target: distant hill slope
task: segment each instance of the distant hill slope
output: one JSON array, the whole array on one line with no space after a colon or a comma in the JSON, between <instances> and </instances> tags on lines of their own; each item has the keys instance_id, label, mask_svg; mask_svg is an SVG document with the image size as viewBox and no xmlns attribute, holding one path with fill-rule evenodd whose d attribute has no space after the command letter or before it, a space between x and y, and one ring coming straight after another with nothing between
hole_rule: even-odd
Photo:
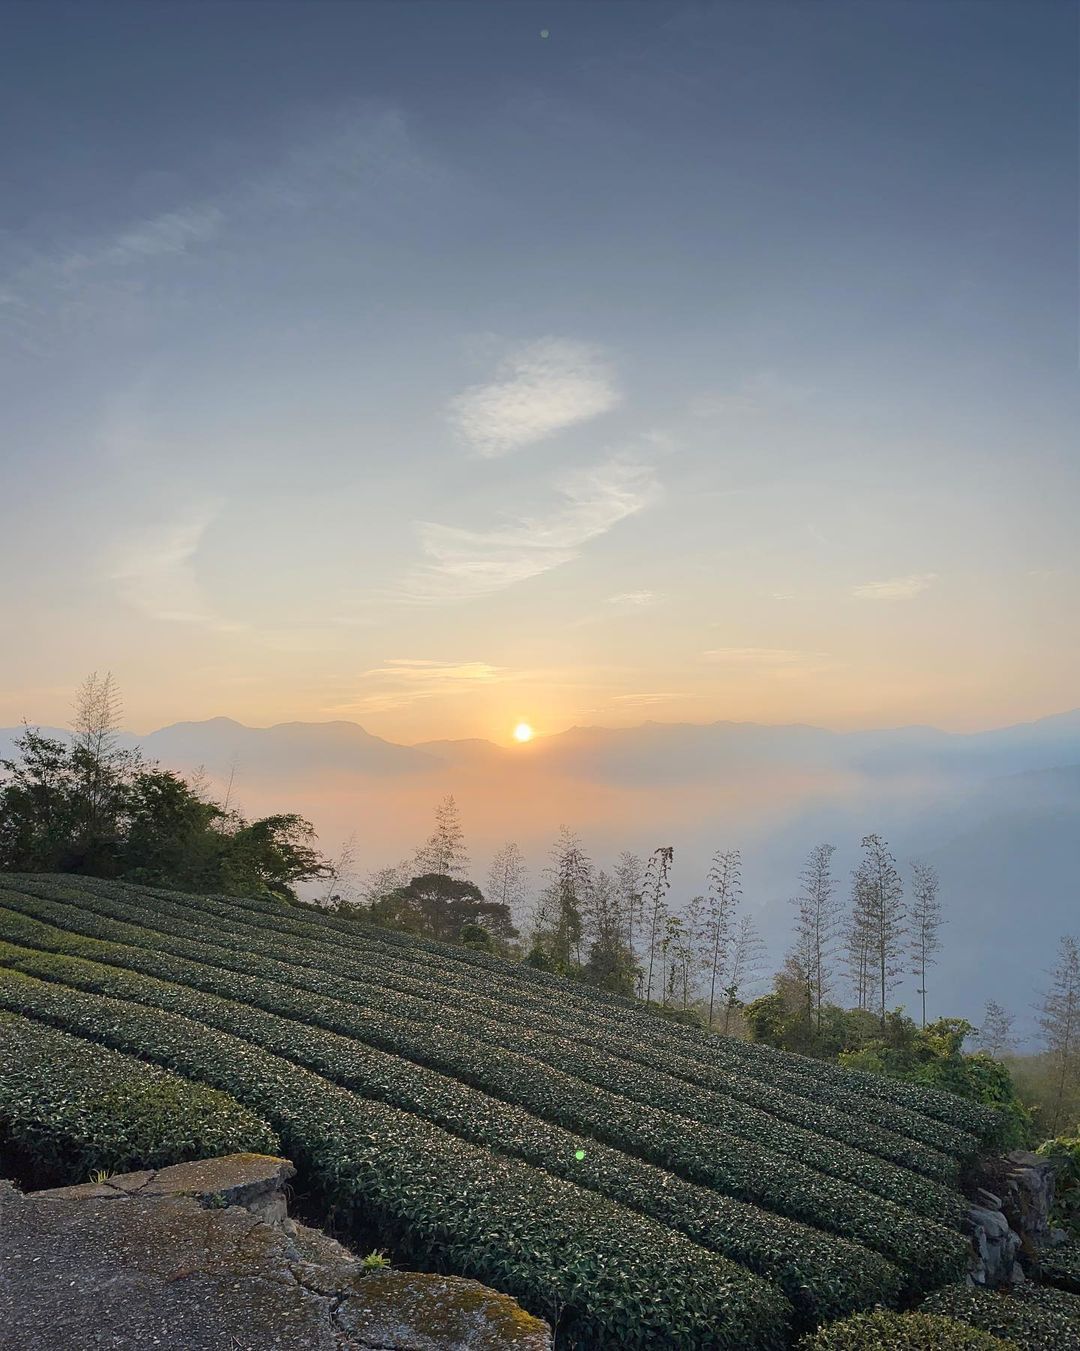
<instances>
[{"instance_id":1,"label":"distant hill slope","mask_svg":"<svg viewBox=\"0 0 1080 1351\"><path fill-rule=\"evenodd\" d=\"M284 905L169 893L98 881L0 875L0 1008L108 1046L226 1092L270 1124L299 1168L303 1185L359 1234L377 1231L399 1259L482 1279L559 1322L564 1345L597 1348L780 1348L807 1326L879 1303L891 1304L963 1276L969 1249L961 1225L960 1171L996 1127L991 1112L960 1099L665 1023L634 1003L496 959Z\"/></svg>"}]
</instances>

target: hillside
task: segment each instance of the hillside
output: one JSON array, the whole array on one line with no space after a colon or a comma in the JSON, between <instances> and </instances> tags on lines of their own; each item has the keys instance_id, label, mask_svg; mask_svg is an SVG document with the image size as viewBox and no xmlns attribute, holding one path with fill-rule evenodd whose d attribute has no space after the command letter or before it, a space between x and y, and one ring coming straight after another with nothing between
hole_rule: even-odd
<instances>
[{"instance_id":1,"label":"hillside","mask_svg":"<svg viewBox=\"0 0 1080 1351\"><path fill-rule=\"evenodd\" d=\"M276 1134L314 1204L357 1239L389 1248L396 1262L478 1278L557 1324L561 1345L587 1347L780 1348L808 1327L878 1303L895 1304L963 1277L968 1257L958 1185L963 1167L993 1133L993 1115L966 1101L703 1033L658 1019L634 1004L496 959L275 904L199 897L81 879L0 876L0 1009L168 1070L198 1087L230 1095L259 1130Z\"/></svg>"}]
</instances>

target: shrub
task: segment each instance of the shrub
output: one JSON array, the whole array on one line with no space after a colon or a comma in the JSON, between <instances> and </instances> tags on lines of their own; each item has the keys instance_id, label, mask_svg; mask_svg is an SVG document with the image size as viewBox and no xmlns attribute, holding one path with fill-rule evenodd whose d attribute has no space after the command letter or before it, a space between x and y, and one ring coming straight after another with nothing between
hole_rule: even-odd
<instances>
[{"instance_id":1,"label":"shrub","mask_svg":"<svg viewBox=\"0 0 1080 1351\"><path fill-rule=\"evenodd\" d=\"M1080 1238L1080 1138L1062 1137L1046 1141L1035 1151L1041 1156L1052 1160L1055 1167L1055 1201L1053 1218L1060 1227Z\"/></svg>"},{"instance_id":2,"label":"shrub","mask_svg":"<svg viewBox=\"0 0 1080 1351\"><path fill-rule=\"evenodd\" d=\"M280 1153L280 1142L272 1128L225 1093L196 1085L171 1073L15 1015L0 1012L0 1141L19 1163L25 1180L36 1187L84 1180L91 1175L161 1167L183 1161L238 1152Z\"/></svg>"},{"instance_id":3,"label":"shrub","mask_svg":"<svg viewBox=\"0 0 1080 1351\"><path fill-rule=\"evenodd\" d=\"M230 1093L270 1121L311 1185L342 1215L378 1228L401 1254L419 1263L485 1280L548 1317L561 1305L568 1348L611 1344L627 1348L777 1348L784 1344L791 1307L777 1290L744 1270L640 1215L522 1163L469 1144L406 1113L352 1093L256 1047L176 1015L35 980L18 972L0 971L0 1004L140 1056Z\"/></svg>"},{"instance_id":4,"label":"shrub","mask_svg":"<svg viewBox=\"0 0 1080 1351\"><path fill-rule=\"evenodd\" d=\"M799 1351L1018 1351L1016 1343L1002 1339L945 1316L912 1312L899 1314L885 1310L855 1315L826 1327L799 1342Z\"/></svg>"},{"instance_id":5,"label":"shrub","mask_svg":"<svg viewBox=\"0 0 1080 1351\"><path fill-rule=\"evenodd\" d=\"M1068 1291L1080 1295L1080 1239L1075 1238L1059 1246L1042 1250L1039 1255L1039 1275L1044 1281Z\"/></svg>"},{"instance_id":6,"label":"shrub","mask_svg":"<svg viewBox=\"0 0 1080 1351\"><path fill-rule=\"evenodd\" d=\"M1049 1287L1025 1284L1008 1291L995 1291L963 1285L949 1285L929 1296L921 1306L923 1311L947 1316L1007 1340L1012 1340L1026 1351L1080 1351L1080 1297Z\"/></svg>"}]
</instances>

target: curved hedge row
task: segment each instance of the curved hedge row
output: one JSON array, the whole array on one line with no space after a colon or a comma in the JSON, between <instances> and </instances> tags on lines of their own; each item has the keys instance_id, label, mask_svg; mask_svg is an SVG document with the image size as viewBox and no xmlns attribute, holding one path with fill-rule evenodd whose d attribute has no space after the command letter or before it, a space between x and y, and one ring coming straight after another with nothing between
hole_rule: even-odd
<instances>
[{"instance_id":1,"label":"curved hedge row","mask_svg":"<svg viewBox=\"0 0 1080 1351\"><path fill-rule=\"evenodd\" d=\"M1002 1292L955 1284L936 1291L925 1300L921 1307L926 1312L945 1315L999 1337L1016 1342L1026 1351L1080 1351L1080 1297L1049 1287L1026 1284Z\"/></svg>"},{"instance_id":2,"label":"curved hedge row","mask_svg":"<svg viewBox=\"0 0 1080 1351\"><path fill-rule=\"evenodd\" d=\"M900 1314L886 1311L858 1314L820 1330L799 1342L799 1351L1020 1351L1015 1342L1004 1340L948 1317L915 1312Z\"/></svg>"},{"instance_id":3,"label":"curved hedge row","mask_svg":"<svg viewBox=\"0 0 1080 1351\"><path fill-rule=\"evenodd\" d=\"M911 1177L913 1170L929 1175L932 1181L955 1181L956 1164L937 1152L816 1101L808 1101L758 1081L715 1072L707 1089L664 1071L662 1056L655 1067L640 1062L654 1058L649 1050L623 1042L616 1051L600 1052L571 1025L555 1023L557 1034L536 1030L531 1019L476 996L468 1007L485 1011L465 1022L464 1035L530 1055L595 1084L768 1145L805 1162L931 1216L958 1224L961 1211L952 1193ZM170 912L183 912L184 906L150 901L117 902L96 895L89 898L90 910L126 922L135 914L158 935L167 934L273 960L281 956L278 948L259 934L243 929L236 937L216 926L209 934L204 926ZM326 982L327 971L362 984L340 992L340 998L365 998L373 986L397 988L405 998L394 998L398 1008L414 1008L409 999L437 1003L444 1017L445 989L440 985L388 974L381 965L321 950L309 955L290 945L289 966L312 966ZM44 901L34 912L67 928L64 912L46 908L54 902ZM123 941L140 941L117 930L99 935ZM868 1152L900 1168L890 1169L865 1156ZM640 1061L636 1067L626 1062L623 1045ZM430 1010L416 1009L412 1016L430 1018ZM12 895L9 903L27 908ZM838 1149L833 1140L851 1147ZM199 960L217 960L200 954Z\"/></svg>"},{"instance_id":4,"label":"curved hedge row","mask_svg":"<svg viewBox=\"0 0 1080 1351\"><path fill-rule=\"evenodd\" d=\"M525 1108L675 1172L687 1180L857 1240L894 1259L909 1272L910 1285L926 1288L963 1272L968 1247L961 1235L787 1161L778 1161L749 1148L732 1151L702 1132L688 1132L682 1119L637 1108L603 1093L584 1101L575 1082L521 1058L503 1053L487 1057L484 1077ZM436 1027L408 1026L388 1017L366 1017L347 1005L318 1000L264 980L224 977L210 968L84 940L72 940L59 933L38 932L37 942L173 977L172 985L73 957L59 957L0 944L0 962L38 976L165 1007L244 1036L333 1077L365 1073L357 1043L305 1025L305 1020L337 1021L339 1030L395 1052L409 1039L412 1057L442 1069L451 1061L459 1078L477 1079L462 1073L471 1060L457 1037ZM252 1009L193 992L215 988L297 1021L258 1017ZM415 1095L422 1081L413 1068L398 1078L398 1093ZM425 1115L430 1109L428 1092L421 1092L421 1106L409 1108ZM486 1098L482 1131L495 1106Z\"/></svg>"},{"instance_id":5,"label":"curved hedge row","mask_svg":"<svg viewBox=\"0 0 1080 1351\"><path fill-rule=\"evenodd\" d=\"M835 1119L837 1113L854 1117L861 1137L868 1140L871 1123L888 1133L873 1148L883 1156L945 1180L956 1178L956 1163L934 1158L931 1151L947 1151L964 1160L975 1152L977 1142L971 1133L925 1116L896 1101L867 1102L865 1094L854 1093L842 1074L834 1081L820 1082L822 1077L792 1072L768 1051L764 1062L741 1054L732 1038L707 1038L708 1056L696 1059L686 1046L666 1041L667 1054L655 1048L657 1028L669 1026L650 1014L635 1013L647 1019L648 1042L627 1039L624 1013L613 1022L587 1001L574 1001L574 1018L552 1030L596 1043L598 1035L606 1037L615 1053L648 1065L664 1067L666 1058L675 1057L674 1076L740 1096L786 1116L793 1098L811 1098L790 1117L797 1125L817 1117L820 1131L827 1121L838 1138L851 1143L852 1120ZM310 911L305 917L272 912L257 919L243 904L170 894L166 897L124 897L123 909L133 904L151 905L159 914L201 912L215 916L215 933L222 933L222 922L239 928L238 942L254 930L261 940L268 928L291 936L290 950L293 961L306 952L315 964L371 958L371 934L382 935L380 930L369 929L358 935L355 924L344 944L339 933L319 931L320 916ZM494 998L504 1002L513 1017L515 1005L526 1013L518 1020L540 1030L552 1017L552 996L518 990L500 973L469 974L467 967L457 970L429 954L391 944L382 948L399 951L399 972L407 978L426 962L443 990L455 982L464 996L480 995L489 1008ZM378 967L385 977L395 969L382 955ZM744 1072L737 1080L723 1072L737 1066ZM926 1148L915 1148L896 1131L902 1131ZM502 962L502 972L518 970Z\"/></svg>"},{"instance_id":6,"label":"curved hedge row","mask_svg":"<svg viewBox=\"0 0 1080 1351\"><path fill-rule=\"evenodd\" d=\"M705 1141L716 1129L741 1138L739 1166L728 1164L724 1181L694 1173L694 1179L754 1202L763 1203L760 1177L775 1177L779 1169L797 1183L800 1173L774 1150L928 1218L959 1226L963 1208L959 1195L918 1176L787 1125L736 1102L724 1101L719 1112L714 1101L658 1076L640 1075L618 1059L610 1064L579 1043L543 1044L538 1052L533 1038L489 1026L487 1044L472 1039L473 1020L458 1034L432 1024L436 1006L357 983L243 953L227 954L222 945L183 940L128 924L7 893L7 903L84 933L243 972L262 981L272 979L340 1001L334 1007L306 998L298 1015L349 1035L364 1036L391 1051L425 1063L574 1128L597 1132L597 1120L580 1116L574 1105L598 1099L608 1120L637 1122L643 1113L611 1099L611 1090L646 1106L700 1121L709 1130L696 1132ZM0 920L0 931L15 942L47 946L57 944L9 921ZM158 962L150 972L231 995L234 989L207 985L207 974L168 975ZM627 1135L605 1136L615 1147L641 1152ZM677 1165L651 1149L642 1155L669 1168ZM393 1016L394 1024L362 1014L367 1009ZM792 1217L834 1228L802 1210ZM715 1150L722 1157L731 1151L718 1139ZM534 1060L520 1066L520 1052L531 1053Z\"/></svg>"},{"instance_id":7,"label":"curved hedge row","mask_svg":"<svg viewBox=\"0 0 1080 1351\"><path fill-rule=\"evenodd\" d=\"M1044 1249L1039 1253L1039 1274L1042 1279L1065 1290L1080 1295L1080 1238L1074 1238L1057 1247Z\"/></svg>"},{"instance_id":8,"label":"curved hedge row","mask_svg":"<svg viewBox=\"0 0 1080 1351\"><path fill-rule=\"evenodd\" d=\"M224 1092L201 1086L140 1060L105 1049L12 1013L0 1013L0 1144L29 1169L35 1186L84 1181L91 1171L124 1172L238 1152L280 1154L281 1142L271 1127Z\"/></svg>"},{"instance_id":9,"label":"curved hedge row","mask_svg":"<svg viewBox=\"0 0 1080 1351\"><path fill-rule=\"evenodd\" d=\"M551 1008L552 995L575 1010L574 1017L606 1019L615 1030L636 1029L656 1043L681 1043L680 1052L698 1056L708 1063L742 1062L748 1072L770 1082L778 1070L787 1072L811 1083L800 1091L810 1093L814 1084L832 1085L855 1096L851 1110L861 1115L867 1106L857 1099L871 1098L951 1126L968 1137L958 1152L968 1153L976 1141L993 1138L999 1124L998 1114L989 1108L925 1086L914 1085L727 1038L657 1018L635 1001L484 954L264 899L230 897L208 898L86 879L50 879L12 875L8 885L42 896L66 896L79 903L91 895L110 896L127 902L152 896L224 918L230 916L263 929L271 927L300 936L317 932L329 937L336 949L355 946L402 952L414 966L428 960L444 984L451 983L455 973L483 974L479 988L486 991L504 989L532 1002L538 1011Z\"/></svg>"},{"instance_id":10,"label":"curved hedge row","mask_svg":"<svg viewBox=\"0 0 1080 1351\"><path fill-rule=\"evenodd\" d=\"M792 1310L778 1290L743 1269L634 1212L541 1171L473 1145L384 1104L354 1094L250 1044L175 1015L38 981L13 970L0 970L0 1006L47 1021L118 1050L129 1051L230 1093L277 1128L285 1148L324 1195L344 1213L361 1212L368 1223L377 1223L412 1259L487 1281L549 1318L558 1304L567 1308L561 1323L569 1347L588 1347L600 1342L630 1348L780 1348Z\"/></svg>"},{"instance_id":11,"label":"curved hedge row","mask_svg":"<svg viewBox=\"0 0 1080 1351\"><path fill-rule=\"evenodd\" d=\"M211 913L254 912L264 923L267 917L302 921L365 945L374 943L403 950L410 954L425 953L437 959L445 971L447 962L480 969L487 977L530 988L547 1000L554 992L575 1002L585 1013L603 1014L624 1027L628 1017L655 1035L658 1019L635 1000L573 982L486 954L364 924L362 918L349 919L265 899L232 897L199 898L216 907ZM860 1071L844 1069L819 1060L723 1037L689 1026L662 1022L661 1027L667 1038L686 1042L699 1051L729 1053L769 1074L780 1065L797 1075L817 1079L948 1124L980 1142L994 1138L1000 1121L994 1109L927 1086L914 1085ZM187 901L196 900L185 893L162 892L172 900Z\"/></svg>"},{"instance_id":12,"label":"curved hedge row","mask_svg":"<svg viewBox=\"0 0 1080 1351\"><path fill-rule=\"evenodd\" d=\"M476 1143L497 1142L501 1151L646 1213L780 1285L799 1309L800 1320L810 1323L900 1295L901 1273L882 1257L856 1245L689 1184L667 1172L531 1116L527 1111L487 1097L460 1083L354 1041L179 986L70 959L57 960L0 946L0 962L27 974L158 1007L237 1035L361 1094L386 1102Z\"/></svg>"}]
</instances>

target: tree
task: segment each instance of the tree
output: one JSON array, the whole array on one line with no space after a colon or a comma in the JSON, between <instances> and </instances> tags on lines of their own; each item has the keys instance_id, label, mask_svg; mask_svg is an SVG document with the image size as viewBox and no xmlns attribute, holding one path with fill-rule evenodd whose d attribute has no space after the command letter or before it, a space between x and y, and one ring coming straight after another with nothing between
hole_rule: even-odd
<instances>
[{"instance_id":1,"label":"tree","mask_svg":"<svg viewBox=\"0 0 1080 1351\"><path fill-rule=\"evenodd\" d=\"M356 833L354 831L345 839L337 856L326 865L325 880L326 884L318 903L324 907L348 907L355 903L357 888L355 866L358 849Z\"/></svg>"},{"instance_id":2,"label":"tree","mask_svg":"<svg viewBox=\"0 0 1080 1351\"><path fill-rule=\"evenodd\" d=\"M895 862L884 841L875 833L862 838L864 857L854 875L852 920L849 932L849 953L857 959L859 1008L868 1007L872 990L881 1024L885 1025L888 993L898 984L903 968L904 913L902 884Z\"/></svg>"},{"instance_id":3,"label":"tree","mask_svg":"<svg viewBox=\"0 0 1080 1351\"><path fill-rule=\"evenodd\" d=\"M76 825L75 779L68 745L24 724L23 732L15 741L16 758L0 760L5 781L0 788L0 869L31 872L63 870L67 864Z\"/></svg>"},{"instance_id":4,"label":"tree","mask_svg":"<svg viewBox=\"0 0 1080 1351\"><path fill-rule=\"evenodd\" d=\"M360 904L370 908L378 901L409 882L412 870L408 859L396 865L387 865L368 873L360 884L359 899Z\"/></svg>"},{"instance_id":5,"label":"tree","mask_svg":"<svg viewBox=\"0 0 1080 1351\"><path fill-rule=\"evenodd\" d=\"M505 906L518 924L522 916L526 900L528 879L527 869L521 851L515 842L508 842L497 851L490 867L486 892L487 899Z\"/></svg>"},{"instance_id":6,"label":"tree","mask_svg":"<svg viewBox=\"0 0 1080 1351\"><path fill-rule=\"evenodd\" d=\"M917 991L921 998L921 1020L923 1028L927 1026L926 1011L926 974L928 966L935 964L936 956L942 947L940 935L943 920L937 873L931 865L916 859L912 864L912 895L908 915L910 938L911 971L919 980Z\"/></svg>"},{"instance_id":7,"label":"tree","mask_svg":"<svg viewBox=\"0 0 1080 1351\"><path fill-rule=\"evenodd\" d=\"M709 872L702 938L705 949L709 987L707 1026L712 1029L717 996L722 990L722 978L729 954L729 947L733 937L735 913L741 897L741 855L739 850L716 851Z\"/></svg>"},{"instance_id":8,"label":"tree","mask_svg":"<svg viewBox=\"0 0 1080 1351\"><path fill-rule=\"evenodd\" d=\"M995 1001L991 1000L987 1002L983 1018L978 1031L977 1043L980 1050L998 1060L1013 1047L1013 1026L1016 1018Z\"/></svg>"},{"instance_id":9,"label":"tree","mask_svg":"<svg viewBox=\"0 0 1080 1351\"><path fill-rule=\"evenodd\" d=\"M687 1010L694 992L700 964L700 951L698 940L701 929L704 900L703 896L695 896L690 900L683 915L667 917L665 934L668 969L667 989L669 1002L676 997L683 1011Z\"/></svg>"},{"instance_id":10,"label":"tree","mask_svg":"<svg viewBox=\"0 0 1080 1351\"><path fill-rule=\"evenodd\" d=\"M591 934L588 960L583 974L589 982L614 992L629 995L633 993L636 973L626 941L618 891L613 880L605 871L601 870L590 878L587 887L585 906Z\"/></svg>"},{"instance_id":11,"label":"tree","mask_svg":"<svg viewBox=\"0 0 1080 1351\"><path fill-rule=\"evenodd\" d=\"M645 866L639 856L625 850L616 863L614 877L626 935L626 943L632 965L636 963L636 950L635 941L643 921L643 900L645 873Z\"/></svg>"},{"instance_id":12,"label":"tree","mask_svg":"<svg viewBox=\"0 0 1080 1351\"><path fill-rule=\"evenodd\" d=\"M674 851L672 845L654 849L647 866L643 886L643 900L649 957L645 993L646 1002L651 1001L654 975L657 957L662 955L662 945L665 935L665 923L667 916L666 899L670 884L670 873L673 861Z\"/></svg>"},{"instance_id":13,"label":"tree","mask_svg":"<svg viewBox=\"0 0 1080 1351\"><path fill-rule=\"evenodd\" d=\"M765 949L752 916L745 913L741 918L733 941L727 971L727 982L724 988L725 1001L723 1030L725 1034L729 1033L732 1015L741 1002L741 997L747 986L755 982L763 965Z\"/></svg>"},{"instance_id":14,"label":"tree","mask_svg":"<svg viewBox=\"0 0 1080 1351\"><path fill-rule=\"evenodd\" d=\"M823 843L812 849L800 876L800 892L793 902L797 909L797 915L793 956L803 974L807 1023L815 1023L818 1033L821 1028L823 1006L832 990L833 978L831 963L840 923L836 895L836 883L831 870L831 862L835 849L833 845Z\"/></svg>"},{"instance_id":15,"label":"tree","mask_svg":"<svg viewBox=\"0 0 1080 1351\"><path fill-rule=\"evenodd\" d=\"M71 866L87 872L108 873L114 869L113 860L119 839L126 788L141 759L136 751L123 749L120 744L120 723L122 707L119 689L110 671L102 678L95 671L85 679L76 694L73 709L71 763L78 787L74 802L77 818L72 847L75 855Z\"/></svg>"},{"instance_id":16,"label":"tree","mask_svg":"<svg viewBox=\"0 0 1080 1351\"><path fill-rule=\"evenodd\" d=\"M580 948L584 932L584 911L592 875L592 865L582 849L579 837L564 824L552 849L551 861L546 871L548 879L536 917L537 939L541 946L548 944L555 962L564 970L569 970L575 958L580 963Z\"/></svg>"},{"instance_id":17,"label":"tree","mask_svg":"<svg viewBox=\"0 0 1080 1351\"><path fill-rule=\"evenodd\" d=\"M1044 1033L1047 1053L1053 1073L1053 1088L1049 1127L1050 1135L1056 1135L1066 1123L1065 1111L1080 1082L1080 944L1074 936L1065 936L1060 940L1057 963L1049 974L1051 980L1038 1008L1038 1022Z\"/></svg>"},{"instance_id":18,"label":"tree","mask_svg":"<svg viewBox=\"0 0 1080 1351\"><path fill-rule=\"evenodd\" d=\"M469 861L465 848L463 832L456 803L453 795L449 794L435 808L435 830L424 845L417 851L414 867L418 873L428 873L463 878L468 868Z\"/></svg>"},{"instance_id":19,"label":"tree","mask_svg":"<svg viewBox=\"0 0 1080 1351\"><path fill-rule=\"evenodd\" d=\"M428 874L412 878L409 883L378 899L371 908L371 919L379 924L420 934L444 942L464 942L469 946L489 949L494 945L475 932L478 928L491 939L506 941L516 935L508 908L497 902L486 901L475 884L441 874Z\"/></svg>"}]
</instances>

